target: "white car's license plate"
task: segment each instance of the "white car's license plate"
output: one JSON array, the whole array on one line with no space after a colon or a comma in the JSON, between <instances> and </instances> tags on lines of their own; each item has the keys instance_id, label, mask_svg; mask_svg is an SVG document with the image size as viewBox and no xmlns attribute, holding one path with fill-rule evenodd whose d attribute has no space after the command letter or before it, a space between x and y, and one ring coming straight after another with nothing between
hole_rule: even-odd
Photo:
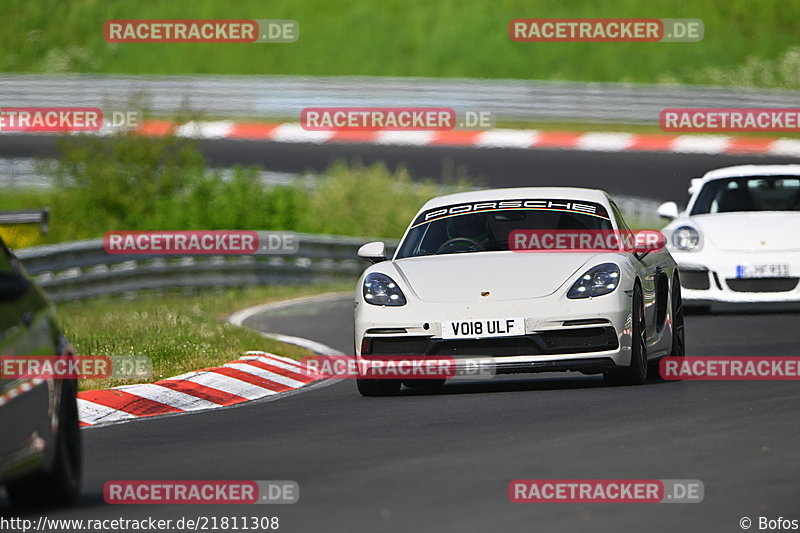
<instances>
[{"instance_id":1,"label":"white car's license plate","mask_svg":"<svg viewBox=\"0 0 800 533\"><path fill-rule=\"evenodd\" d=\"M525 327L524 318L510 318L456 321L444 321L441 323L442 329L442 337L445 339L462 338L475 338L525 335Z\"/></svg>"},{"instance_id":2,"label":"white car's license plate","mask_svg":"<svg viewBox=\"0 0 800 533\"><path fill-rule=\"evenodd\" d=\"M780 277L790 277L789 264L757 264L755 265L738 265L736 275L737 278L767 278Z\"/></svg>"}]
</instances>

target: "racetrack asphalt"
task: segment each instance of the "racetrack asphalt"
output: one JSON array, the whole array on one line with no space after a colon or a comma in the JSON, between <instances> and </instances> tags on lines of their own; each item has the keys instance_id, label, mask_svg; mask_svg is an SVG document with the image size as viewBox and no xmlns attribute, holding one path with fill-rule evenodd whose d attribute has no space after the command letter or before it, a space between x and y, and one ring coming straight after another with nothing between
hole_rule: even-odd
<instances>
[{"instance_id":1,"label":"racetrack asphalt","mask_svg":"<svg viewBox=\"0 0 800 533\"><path fill-rule=\"evenodd\" d=\"M201 151L213 165L223 167L239 164L260 166L269 171L293 173L322 172L335 162L360 160L366 164L383 161L391 168L406 167L412 177L438 179L444 176L465 175L478 185L488 187L542 186L567 186L601 188L611 193L676 202L685 206L690 178L698 177L709 170L723 166L754 163L773 164L797 163L797 158L773 156L652 152L616 152L531 149L425 146L421 147L362 144L313 144L216 139L198 141ZM55 137L50 135L4 135L0 148L0 157L55 157Z\"/></svg>"},{"instance_id":2,"label":"racetrack asphalt","mask_svg":"<svg viewBox=\"0 0 800 533\"><path fill-rule=\"evenodd\" d=\"M797 517L800 491L797 441L800 436L800 407L798 382L649 382L643 386L608 388L596 377L566 374L500 377L488 382L449 384L436 393L420 393L406 388L399 397L369 399L359 396L352 381L343 380L272 402L257 402L230 409L135 422L84 431L86 453L85 488L79 507L48 512L48 517L73 518L237 516L279 516L282 531L623 531L735 531L742 516ZM101 501L104 481L125 479L292 479L300 484L300 501L292 505L224 506L111 506ZM705 485L705 501L695 504L511 504L506 493L509 481L520 478L700 479ZM688 355L797 355L797 327L800 310L794 305L687 317ZM265 331L308 337L345 352L352 351L352 298L346 296L332 301L304 303L247 319L246 325Z\"/></svg>"},{"instance_id":3,"label":"racetrack asphalt","mask_svg":"<svg viewBox=\"0 0 800 533\"><path fill-rule=\"evenodd\" d=\"M531 531L740 531L739 519L748 515L756 524L759 517L800 519L800 383L787 381L741 382L649 382L643 386L608 388L596 377L567 374L500 377L488 382L449 384L436 394L405 390L398 398L361 398L350 381L331 382L285 398L201 413L138 421L83 431L86 456L84 492L78 507L43 512L50 518L116 518L226 516L279 516L282 532L466 531L471 532ZM356 156L405 164L417 175L438 176L446 158L489 180L490 185L578 185L604 188L612 192L686 202L687 179L717 166L757 162L797 162L787 158L684 154L575 152L551 150L476 150L434 147L316 146L207 140L200 145L215 163L263 163L269 170L295 171L324 168L332 159ZM292 505L222 506L114 506L103 503L102 488L105 481L129 479L235 479L296 480L300 487L300 501ZM800 306L773 306L756 308L725 308L718 314L686 317L688 355L799 356ZM700 479L705 485L705 501L695 504L516 504L508 502L508 482L522 478ZM308 303L252 317L245 324L263 331L306 337L350 354L352 350L352 300L345 298L327 303ZM0 155L25 156L8 143L23 143L30 152L46 148L49 139L9 135L0 148ZM18 516L8 505L0 491L0 516Z\"/></svg>"}]
</instances>

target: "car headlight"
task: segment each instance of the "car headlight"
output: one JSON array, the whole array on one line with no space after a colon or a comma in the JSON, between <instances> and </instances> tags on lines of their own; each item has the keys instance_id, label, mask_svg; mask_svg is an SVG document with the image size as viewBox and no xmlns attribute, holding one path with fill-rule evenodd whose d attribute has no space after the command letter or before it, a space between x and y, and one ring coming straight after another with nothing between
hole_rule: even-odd
<instances>
[{"instance_id":1,"label":"car headlight","mask_svg":"<svg viewBox=\"0 0 800 533\"><path fill-rule=\"evenodd\" d=\"M681 251L690 251L698 247L700 237L698 232L692 226L680 226L672 233L672 244Z\"/></svg>"},{"instance_id":2,"label":"car headlight","mask_svg":"<svg viewBox=\"0 0 800 533\"><path fill-rule=\"evenodd\" d=\"M371 273L366 276L363 285L363 295L366 302L374 305L401 306L406 304L406 300L404 295L398 285L389 276L379 273Z\"/></svg>"},{"instance_id":3,"label":"car headlight","mask_svg":"<svg viewBox=\"0 0 800 533\"><path fill-rule=\"evenodd\" d=\"M576 299L604 295L613 292L619 284L620 278L620 269L616 264L610 263L605 263L594 267L589 270L576 281L567 293L567 297L571 299Z\"/></svg>"}]
</instances>

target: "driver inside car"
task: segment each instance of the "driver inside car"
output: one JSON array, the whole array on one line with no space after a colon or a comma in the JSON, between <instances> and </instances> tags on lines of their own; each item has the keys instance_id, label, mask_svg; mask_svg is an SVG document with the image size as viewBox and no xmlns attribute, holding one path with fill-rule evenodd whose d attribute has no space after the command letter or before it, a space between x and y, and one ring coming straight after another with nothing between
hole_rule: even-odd
<instances>
[{"instance_id":1,"label":"driver inside car","mask_svg":"<svg viewBox=\"0 0 800 533\"><path fill-rule=\"evenodd\" d=\"M442 244L438 253L456 253L474 251L483 251L487 250L490 240L490 231L486 213L476 213L478 214L461 215L450 218L446 223L446 227L448 240Z\"/></svg>"}]
</instances>

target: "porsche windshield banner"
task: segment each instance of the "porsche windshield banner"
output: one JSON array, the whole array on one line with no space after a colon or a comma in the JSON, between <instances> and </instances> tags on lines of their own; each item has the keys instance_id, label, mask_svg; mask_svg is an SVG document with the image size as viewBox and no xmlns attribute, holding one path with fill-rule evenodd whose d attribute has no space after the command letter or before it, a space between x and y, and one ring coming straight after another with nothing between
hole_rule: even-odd
<instances>
[{"instance_id":1,"label":"porsche windshield banner","mask_svg":"<svg viewBox=\"0 0 800 533\"><path fill-rule=\"evenodd\" d=\"M586 215L610 220L607 210L601 204L585 201L577 201L566 199L516 199L512 200L484 201L456 204L428 210L418 215L412 227L432 221L460 215L515 210L536 210L565 212Z\"/></svg>"}]
</instances>

